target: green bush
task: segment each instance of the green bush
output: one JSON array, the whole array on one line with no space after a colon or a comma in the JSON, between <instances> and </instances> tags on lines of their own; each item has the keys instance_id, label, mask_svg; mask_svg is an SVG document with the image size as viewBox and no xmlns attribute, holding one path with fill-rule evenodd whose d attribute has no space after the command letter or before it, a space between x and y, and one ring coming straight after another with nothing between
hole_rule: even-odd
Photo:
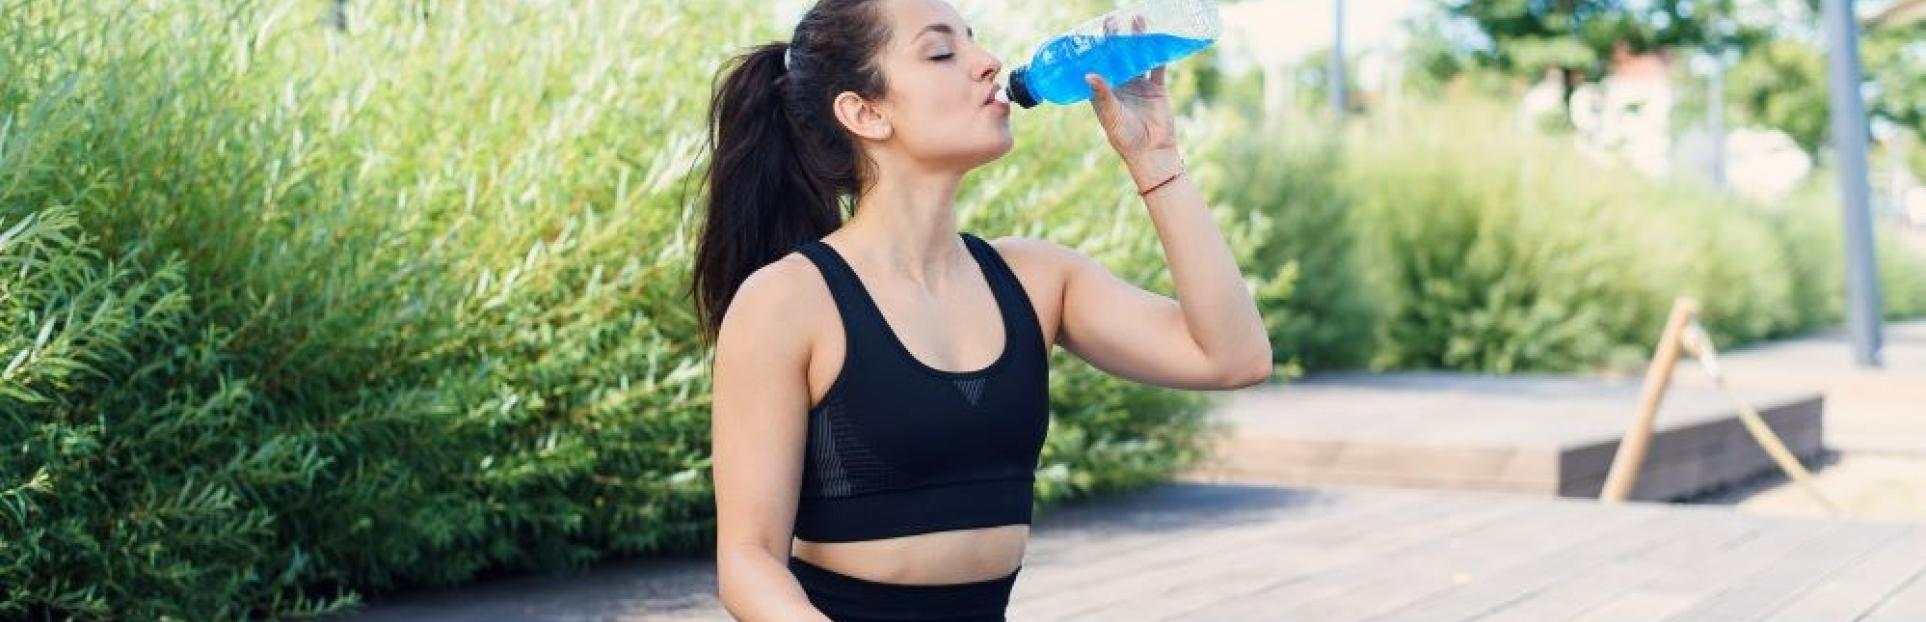
<instances>
[{"instance_id":1,"label":"green bush","mask_svg":"<svg viewBox=\"0 0 1926 622\"><path fill-rule=\"evenodd\" d=\"M1219 115L1212 120L1221 132L1237 138L1224 141L1207 156L1225 174L1210 186L1213 202L1227 204L1250 222L1244 229L1256 247L1251 258L1242 262L1250 271L1275 270L1264 281L1258 298L1276 360L1290 368L1333 369L1363 367L1372 351L1379 306L1360 255L1353 212L1356 194L1343 183L1344 155L1332 134L1305 127L1309 117L1267 117L1257 122L1231 115Z\"/></svg>"},{"instance_id":2,"label":"green bush","mask_svg":"<svg viewBox=\"0 0 1926 622\"><path fill-rule=\"evenodd\" d=\"M126 338L156 345L90 364L103 381L63 384L28 375L43 400L4 402L4 438L42 439L46 449L10 455L0 474L10 498L30 502L35 532L5 531L2 611L100 619L218 619L297 616L353 605L356 589L463 580L484 569L564 567L611 553L703 548L707 543L705 362L676 291L688 254L672 184L686 173L700 128L699 98L652 94L648 87L676 79L694 93L707 83L697 68L664 60L689 48L652 49L649 37L694 21L722 24L729 16L638 4L594 9L628 31L605 30L594 18L533 7L448 8L429 23L389 14L347 39L274 5L147 9L54 5L9 13L1 36L12 48L0 93L7 135L0 181L0 219L16 219L50 205L70 205L115 275L152 273L169 304ZM57 301L64 289L33 293Z\"/></svg>"},{"instance_id":3,"label":"green bush","mask_svg":"<svg viewBox=\"0 0 1926 622\"><path fill-rule=\"evenodd\" d=\"M1456 98L1444 105L1412 106L1403 115L1378 118L1352 128L1344 138L1343 182L1356 210L1352 220L1365 249L1365 280L1385 303L1372 366L1383 368L1429 367L1494 372L1636 366L1647 355L1675 296L1699 299L1708 329L1726 347L1806 331L1838 320L1836 269L1827 263L1838 254L1834 226L1812 221L1820 209L1810 197L1777 207L1758 206L1690 184L1651 181L1629 169L1589 162L1561 138L1518 129L1503 108ZM1886 256L1888 281L1917 276L1920 260L1895 250ZM1904 314L1910 293L1889 298L1889 309Z\"/></svg>"},{"instance_id":4,"label":"green bush","mask_svg":"<svg viewBox=\"0 0 1926 622\"><path fill-rule=\"evenodd\" d=\"M1822 326L1840 323L1844 316L1844 263L1836 170L1822 169L1813 173L1817 182L1801 187L1783 209L1773 211L1770 216L1788 253L1798 255L1801 259L1793 264L1800 299L1812 299L1813 304L1799 305L1804 326ZM1885 229L1876 229L1875 252L1880 277L1884 317L1888 319L1918 318L1926 315L1926 258Z\"/></svg>"}]
</instances>

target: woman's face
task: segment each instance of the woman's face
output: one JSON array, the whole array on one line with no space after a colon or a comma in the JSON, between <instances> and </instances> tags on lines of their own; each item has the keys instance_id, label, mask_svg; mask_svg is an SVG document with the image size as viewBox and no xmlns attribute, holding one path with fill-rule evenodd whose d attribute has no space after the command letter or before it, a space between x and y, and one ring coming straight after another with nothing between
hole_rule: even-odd
<instances>
[{"instance_id":1,"label":"woman's face","mask_svg":"<svg viewBox=\"0 0 1926 622\"><path fill-rule=\"evenodd\" d=\"M883 0L879 8L891 31L890 40L877 57L888 88L882 101L874 102L887 118L891 129L887 144L922 167L962 171L996 159L1011 149L1013 141L1008 122L1011 105L1004 100L996 81L1002 68L1001 61L976 43L973 31L947 2L940 0Z\"/></svg>"}]
</instances>

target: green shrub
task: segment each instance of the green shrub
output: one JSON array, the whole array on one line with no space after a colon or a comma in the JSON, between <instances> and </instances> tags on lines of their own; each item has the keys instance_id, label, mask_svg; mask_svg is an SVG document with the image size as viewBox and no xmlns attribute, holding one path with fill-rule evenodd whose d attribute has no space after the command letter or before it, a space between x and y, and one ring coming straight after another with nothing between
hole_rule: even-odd
<instances>
[{"instance_id":1,"label":"green shrub","mask_svg":"<svg viewBox=\"0 0 1926 622\"><path fill-rule=\"evenodd\" d=\"M1801 298L1814 298L1815 304L1801 306L1801 310L1813 315L1806 324L1816 326L1837 324L1844 319L1844 262L1836 170L1822 169L1813 174L1818 181L1801 187L1783 209L1773 213L1775 227L1789 252L1801 256L1796 265ZM1918 318L1926 315L1926 257L1889 231L1876 229L1875 252L1880 277L1884 316L1888 319Z\"/></svg>"},{"instance_id":2,"label":"green shrub","mask_svg":"<svg viewBox=\"0 0 1926 622\"><path fill-rule=\"evenodd\" d=\"M609 554L707 547L711 504L706 482L706 363L676 289L687 261L674 183L688 172L700 127L702 69L672 60L715 41L653 46L664 32L724 33L725 10L677 11L659 4L612 4L569 14L539 7L449 6L431 18L379 14L347 38L273 5L135 7L54 5L6 14L0 36L12 49L0 88L7 166L0 167L0 220L14 220L48 205L75 205L75 227L118 273L161 275L151 290L175 293L159 326L135 326L149 349L93 364L104 382L33 385L44 401L7 404L1 438L39 438L64 449L10 456L0 473L9 500L33 501L35 534L6 531L0 567L32 570L6 577L0 610L97 619L223 619L307 615L354 604L357 590L468 579L483 570L564 567Z\"/></svg>"},{"instance_id":3,"label":"green shrub","mask_svg":"<svg viewBox=\"0 0 1926 622\"><path fill-rule=\"evenodd\" d=\"M1634 171L1581 158L1565 138L1519 130L1504 110L1477 101L1454 99L1443 105L1413 106L1404 113L1355 126L1344 138L1344 187L1355 198L1353 220L1367 253L1365 281L1378 288L1385 305L1373 365L1380 368L1430 367L1495 372L1635 366L1648 354L1674 297L1691 296L1701 301L1706 327L1726 347L1805 331L1837 320L1837 281L1829 258L1837 255L1836 224L1822 223L1811 196L1780 207L1758 206L1690 184L1650 181ZM1909 273L1899 266L1920 261L1896 252L1887 257L1889 282ZM1895 297L1888 308L1902 313L1910 294Z\"/></svg>"},{"instance_id":4,"label":"green shrub","mask_svg":"<svg viewBox=\"0 0 1926 622\"><path fill-rule=\"evenodd\" d=\"M1225 172L1210 188L1214 202L1226 203L1250 221L1244 232L1257 247L1243 265L1265 277L1258 301L1277 362L1290 366L1329 370L1364 366L1373 349L1373 332L1379 321L1377 303L1360 255L1353 213L1355 193L1343 183L1344 155L1331 134L1304 127L1307 117L1269 117L1254 121L1230 115L1217 115L1213 120L1220 132L1234 137L1207 155L1210 162Z\"/></svg>"}]
</instances>

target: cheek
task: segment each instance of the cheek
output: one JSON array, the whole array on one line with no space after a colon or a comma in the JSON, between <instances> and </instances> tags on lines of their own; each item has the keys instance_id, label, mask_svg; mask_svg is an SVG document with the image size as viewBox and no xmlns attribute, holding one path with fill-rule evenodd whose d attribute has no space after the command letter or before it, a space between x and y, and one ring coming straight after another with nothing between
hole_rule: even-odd
<instances>
[{"instance_id":1,"label":"cheek","mask_svg":"<svg viewBox=\"0 0 1926 622\"><path fill-rule=\"evenodd\" d=\"M908 122L925 131L946 131L955 126L958 117L969 113L971 108L968 104L968 96L960 92L953 86L938 87L934 85L917 93L905 108L911 116Z\"/></svg>"},{"instance_id":2,"label":"cheek","mask_svg":"<svg viewBox=\"0 0 1926 622\"><path fill-rule=\"evenodd\" d=\"M923 152L954 150L965 145L971 137L981 133L982 128L975 115L986 111L967 102L967 96L941 100L925 97L916 101L914 107L906 106L902 112L906 113L895 129L904 144L912 149Z\"/></svg>"}]
</instances>

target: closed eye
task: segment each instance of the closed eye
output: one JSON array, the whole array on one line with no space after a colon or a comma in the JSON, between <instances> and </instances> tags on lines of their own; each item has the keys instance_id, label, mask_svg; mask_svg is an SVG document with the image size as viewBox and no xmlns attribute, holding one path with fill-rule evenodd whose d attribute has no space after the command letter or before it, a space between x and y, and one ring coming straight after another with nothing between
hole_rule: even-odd
<instances>
[{"instance_id":1,"label":"closed eye","mask_svg":"<svg viewBox=\"0 0 1926 622\"><path fill-rule=\"evenodd\" d=\"M931 57L930 60L934 60L939 61L948 59L954 56L952 54L942 54L942 55Z\"/></svg>"}]
</instances>

